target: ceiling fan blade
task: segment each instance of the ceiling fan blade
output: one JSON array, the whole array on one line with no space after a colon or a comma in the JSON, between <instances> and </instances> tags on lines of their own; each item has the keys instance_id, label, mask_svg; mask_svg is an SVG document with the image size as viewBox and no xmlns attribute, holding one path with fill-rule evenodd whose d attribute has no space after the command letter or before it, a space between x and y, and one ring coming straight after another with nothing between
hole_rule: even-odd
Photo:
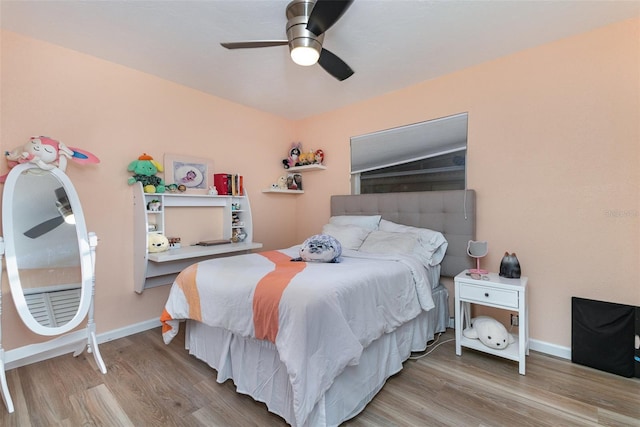
<instances>
[{"instance_id":1,"label":"ceiling fan blade","mask_svg":"<svg viewBox=\"0 0 640 427\"><path fill-rule=\"evenodd\" d=\"M224 42L219 44L228 49L233 49L256 48L270 47L277 46L288 45L289 42L286 40L265 40L261 41L257 41L235 42Z\"/></svg>"},{"instance_id":2,"label":"ceiling fan blade","mask_svg":"<svg viewBox=\"0 0 640 427\"><path fill-rule=\"evenodd\" d=\"M308 19L307 30L318 36L328 30L331 26L335 24L351 4L354 0L346 0L342 1L332 0L317 0Z\"/></svg>"},{"instance_id":3,"label":"ceiling fan blade","mask_svg":"<svg viewBox=\"0 0 640 427\"><path fill-rule=\"evenodd\" d=\"M320 55L318 62L321 67L330 74L338 80L342 81L350 77L354 72L346 63L337 56L328 50L323 48Z\"/></svg>"},{"instance_id":4,"label":"ceiling fan blade","mask_svg":"<svg viewBox=\"0 0 640 427\"><path fill-rule=\"evenodd\" d=\"M41 223L23 233L24 235L30 238L34 239L54 229L60 225L64 222L63 216L57 216Z\"/></svg>"}]
</instances>

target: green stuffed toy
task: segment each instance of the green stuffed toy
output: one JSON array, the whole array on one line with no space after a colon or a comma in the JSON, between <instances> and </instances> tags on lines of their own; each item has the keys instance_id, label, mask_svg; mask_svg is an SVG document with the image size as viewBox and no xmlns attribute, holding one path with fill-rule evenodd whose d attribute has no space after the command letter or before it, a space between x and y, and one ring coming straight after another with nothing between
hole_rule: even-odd
<instances>
[{"instance_id":1,"label":"green stuffed toy","mask_svg":"<svg viewBox=\"0 0 640 427\"><path fill-rule=\"evenodd\" d=\"M154 158L144 152L138 159L131 162L128 167L128 171L134 173L134 176L128 179L128 184L131 185L137 182L141 182L145 193L161 193L165 192L165 185L164 180L155 175L159 172L163 172L162 165L153 159Z\"/></svg>"}]
</instances>

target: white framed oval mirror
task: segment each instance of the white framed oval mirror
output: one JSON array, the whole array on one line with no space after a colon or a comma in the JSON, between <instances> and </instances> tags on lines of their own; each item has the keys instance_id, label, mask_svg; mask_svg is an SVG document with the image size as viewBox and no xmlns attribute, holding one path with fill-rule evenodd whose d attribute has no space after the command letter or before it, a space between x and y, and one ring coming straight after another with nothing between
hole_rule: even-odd
<instances>
[{"instance_id":1,"label":"white framed oval mirror","mask_svg":"<svg viewBox=\"0 0 640 427\"><path fill-rule=\"evenodd\" d=\"M93 269L90 244L81 204L76 191L67 175L59 169L43 170L32 164L20 164L13 168L8 175L4 186L2 214L5 245L6 268L12 296L20 317L26 326L39 335L52 336L67 333L78 326L87 316L91 304Z\"/></svg>"}]
</instances>

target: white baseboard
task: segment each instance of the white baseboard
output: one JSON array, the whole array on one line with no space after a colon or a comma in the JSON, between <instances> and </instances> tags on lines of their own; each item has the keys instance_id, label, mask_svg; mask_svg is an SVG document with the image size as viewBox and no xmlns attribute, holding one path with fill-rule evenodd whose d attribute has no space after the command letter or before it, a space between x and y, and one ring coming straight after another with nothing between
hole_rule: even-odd
<instances>
[{"instance_id":1,"label":"white baseboard","mask_svg":"<svg viewBox=\"0 0 640 427\"><path fill-rule=\"evenodd\" d=\"M530 349L534 351L540 352L545 354L569 360L571 359L571 348L569 347L560 346L555 344L533 339L530 339Z\"/></svg>"},{"instance_id":2,"label":"white baseboard","mask_svg":"<svg viewBox=\"0 0 640 427\"><path fill-rule=\"evenodd\" d=\"M99 344L102 343L121 338L138 333L161 326L161 323L159 317L158 318L152 319L135 324L129 325L125 327L101 333L96 335L96 338Z\"/></svg>"},{"instance_id":3,"label":"white baseboard","mask_svg":"<svg viewBox=\"0 0 640 427\"><path fill-rule=\"evenodd\" d=\"M49 349L47 345L48 342L34 344L10 350L4 352L5 369L8 370L67 354L78 350L78 342L86 341L86 330L81 330L65 335L56 338L60 343L57 347ZM99 344L138 333L161 326L160 317L142 322L96 335L96 339Z\"/></svg>"},{"instance_id":4,"label":"white baseboard","mask_svg":"<svg viewBox=\"0 0 640 427\"><path fill-rule=\"evenodd\" d=\"M96 339L99 344L125 337L161 326L160 318L155 318L121 328L101 333L96 335ZM536 351L565 359L571 359L571 349L569 348L538 340L530 339L530 349ZM22 360L10 361L5 368L10 369L16 368L31 363L62 355L74 350L60 347L57 351L42 355L39 358L31 360L27 359ZM449 328L454 329L455 323L453 318L449 318ZM5 353L11 354L11 350Z\"/></svg>"},{"instance_id":5,"label":"white baseboard","mask_svg":"<svg viewBox=\"0 0 640 427\"><path fill-rule=\"evenodd\" d=\"M565 359L570 360L571 358L571 348L569 347L560 346L555 344L533 339L530 339L529 344L530 350ZM455 319L450 316L448 328L455 329Z\"/></svg>"},{"instance_id":6,"label":"white baseboard","mask_svg":"<svg viewBox=\"0 0 640 427\"><path fill-rule=\"evenodd\" d=\"M151 329L161 326L160 318L156 318L103 333L97 335L97 339L98 343L102 343L121 338ZM569 360L571 359L571 351L570 347L566 347L543 341L534 339L530 339L530 350L535 351ZM449 328L454 329L455 325L455 321L452 316L449 320Z\"/></svg>"}]
</instances>

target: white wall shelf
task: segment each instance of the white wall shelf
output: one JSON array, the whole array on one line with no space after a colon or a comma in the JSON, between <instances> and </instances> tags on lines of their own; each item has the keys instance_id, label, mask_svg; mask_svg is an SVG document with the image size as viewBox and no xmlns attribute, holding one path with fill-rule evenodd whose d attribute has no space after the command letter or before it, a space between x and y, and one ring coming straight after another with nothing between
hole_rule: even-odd
<instances>
[{"instance_id":1,"label":"white wall shelf","mask_svg":"<svg viewBox=\"0 0 640 427\"><path fill-rule=\"evenodd\" d=\"M319 164L309 164L311 165L306 165L290 167L289 169L285 169L286 172L301 172L317 170L326 170L327 168L326 166Z\"/></svg>"},{"instance_id":2,"label":"white wall shelf","mask_svg":"<svg viewBox=\"0 0 640 427\"><path fill-rule=\"evenodd\" d=\"M263 244L253 242L252 215L248 196L217 196L201 194L171 193L144 193L140 182L133 184L134 226L134 290L141 294L145 288L171 284L181 270L192 264L206 259L250 252L252 250L261 248ZM178 248L172 248L164 252L148 253L148 234L153 233L166 234L165 209L207 207L223 210L223 237L232 243L209 246L185 246ZM150 210L146 207L155 198L162 204L159 210ZM245 237L241 242L231 242L238 233L243 233Z\"/></svg>"},{"instance_id":3,"label":"white wall shelf","mask_svg":"<svg viewBox=\"0 0 640 427\"><path fill-rule=\"evenodd\" d=\"M269 189L265 189L261 191L264 193L272 193L291 194L303 194L305 190L292 190L275 188L271 188Z\"/></svg>"},{"instance_id":4,"label":"white wall shelf","mask_svg":"<svg viewBox=\"0 0 640 427\"><path fill-rule=\"evenodd\" d=\"M285 173L289 174L297 172L300 173L310 171L322 170L326 170L327 168L326 166L319 164L309 164L311 165L296 166L284 169ZM303 194L305 190L292 190L276 188L269 188L261 191L264 193L269 193L292 194Z\"/></svg>"}]
</instances>

